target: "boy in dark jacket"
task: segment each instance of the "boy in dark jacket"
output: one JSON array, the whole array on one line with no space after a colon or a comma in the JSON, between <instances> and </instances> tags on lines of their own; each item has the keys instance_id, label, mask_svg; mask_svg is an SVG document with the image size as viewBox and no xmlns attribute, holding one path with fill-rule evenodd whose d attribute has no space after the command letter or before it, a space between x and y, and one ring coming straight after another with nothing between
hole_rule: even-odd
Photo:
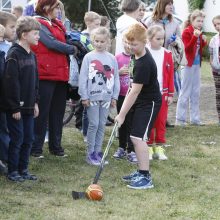
<instances>
[{"instance_id":1,"label":"boy in dark jacket","mask_svg":"<svg viewBox=\"0 0 220 220\"><path fill-rule=\"evenodd\" d=\"M39 113L38 106L38 75L35 55L30 51L30 45L38 45L40 24L33 18L29 17L20 17L17 22L16 32L19 41L13 45L8 52L6 60L5 71L3 78L3 83L4 105L7 118L8 127L10 139L8 154L8 179L12 181L21 182L27 179L30 180L37 180L37 177L28 172L28 165L30 152L34 138L34 117L37 117Z\"/></svg>"}]
</instances>

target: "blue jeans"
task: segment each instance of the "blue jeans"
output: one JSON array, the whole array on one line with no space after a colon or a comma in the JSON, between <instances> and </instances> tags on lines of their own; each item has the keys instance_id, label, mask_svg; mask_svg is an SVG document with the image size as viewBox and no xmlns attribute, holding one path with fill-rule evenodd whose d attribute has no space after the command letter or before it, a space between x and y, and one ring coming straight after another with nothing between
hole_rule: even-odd
<instances>
[{"instance_id":1,"label":"blue jeans","mask_svg":"<svg viewBox=\"0 0 220 220\"><path fill-rule=\"evenodd\" d=\"M176 70L174 73L174 83L175 91L177 95L178 96L179 96L181 88L181 81L180 70Z\"/></svg>"},{"instance_id":2,"label":"blue jeans","mask_svg":"<svg viewBox=\"0 0 220 220\"><path fill-rule=\"evenodd\" d=\"M14 171L21 171L26 170L28 169L29 159L31 149L34 139L34 120L33 115L22 115L20 120L16 120L12 118L12 114L7 113L7 118L9 133L10 138L8 154L8 172L10 173Z\"/></svg>"},{"instance_id":3,"label":"blue jeans","mask_svg":"<svg viewBox=\"0 0 220 220\"><path fill-rule=\"evenodd\" d=\"M9 136L7 126L6 114L2 112L0 112L0 160L7 162L8 158L8 150L9 140Z\"/></svg>"}]
</instances>

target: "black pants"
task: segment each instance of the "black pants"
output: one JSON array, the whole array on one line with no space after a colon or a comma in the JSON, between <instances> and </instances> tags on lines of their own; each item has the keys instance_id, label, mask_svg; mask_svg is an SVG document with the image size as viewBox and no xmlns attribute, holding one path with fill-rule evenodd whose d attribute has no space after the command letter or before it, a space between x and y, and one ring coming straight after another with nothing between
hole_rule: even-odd
<instances>
[{"instance_id":1,"label":"black pants","mask_svg":"<svg viewBox=\"0 0 220 220\"><path fill-rule=\"evenodd\" d=\"M127 114L124 122L119 129L119 147L124 149L125 151L126 149L129 154L132 151L134 151L134 147L132 143L130 138L131 122L131 113L129 110L128 114ZM118 114L120 111L125 98L125 96L119 96L118 99L117 104L117 108Z\"/></svg>"},{"instance_id":2,"label":"black pants","mask_svg":"<svg viewBox=\"0 0 220 220\"><path fill-rule=\"evenodd\" d=\"M65 111L66 99L67 84L65 82L51 81L41 80L39 84L39 92L40 96L39 109L39 115L35 121L35 140L32 149L32 153L42 153L42 150L44 142L46 132L47 128L47 122L48 120L49 136L49 151L55 153L64 151L61 145L62 131L63 123L63 119Z\"/></svg>"}]
</instances>

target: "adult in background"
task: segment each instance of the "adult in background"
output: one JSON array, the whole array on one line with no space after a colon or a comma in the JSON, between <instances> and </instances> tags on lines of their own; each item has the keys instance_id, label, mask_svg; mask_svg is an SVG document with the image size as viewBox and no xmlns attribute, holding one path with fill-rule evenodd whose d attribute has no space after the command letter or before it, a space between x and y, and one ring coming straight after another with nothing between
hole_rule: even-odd
<instances>
[{"instance_id":1,"label":"adult in background","mask_svg":"<svg viewBox=\"0 0 220 220\"><path fill-rule=\"evenodd\" d=\"M35 141L31 152L32 156L39 158L43 158L42 151L48 120L49 134L49 150L51 154L62 157L65 156L64 151L61 145L63 118L65 110L66 100L67 83L69 78L69 66L67 58L67 55L76 53L75 47L66 43L65 34L66 30L63 24L57 18L60 8L60 3L56 0L38 0L36 8L36 18L41 24L39 45L32 48L36 55L38 64L39 78L39 92L40 96L39 109L40 112L38 117L35 122Z\"/></svg>"},{"instance_id":2,"label":"adult in background","mask_svg":"<svg viewBox=\"0 0 220 220\"><path fill-rule=\"evenodd\" d=\"M176 40L177 36L178 36L179 40L181 38L180 23L173 16L174 7L173 4L173 0L158 0L155 7L151 17L150 17L145 21L145 25L149 28L151 26L155 25L159 25L163 27L165 31L164 47L167 49L170 43L171 43ZM174 76L174 81L175 89L177 93L178 94L180 90L180 83L181 85L179 71L175 71ZM171 127L169 123L167 123L167 127Z\"/></svg>"},{"instance_id":3,"label":"adult in background","mask_svg":"<svg viewBox=\"0 0 220 220\"><path fill-rule=\"evenodd\" d=\"M123 52L124 52L123 41L122 41L124 33L125 33L129 26L133 25L134 24L139 22L137 20L139 16L139 8L141 4L141 1L139 0L122 0L120 7L120 9L124 14L117 19L116 26L117 31L116 40L116 44L115 55L119 54Z\"/></svg>"}]
</instances>

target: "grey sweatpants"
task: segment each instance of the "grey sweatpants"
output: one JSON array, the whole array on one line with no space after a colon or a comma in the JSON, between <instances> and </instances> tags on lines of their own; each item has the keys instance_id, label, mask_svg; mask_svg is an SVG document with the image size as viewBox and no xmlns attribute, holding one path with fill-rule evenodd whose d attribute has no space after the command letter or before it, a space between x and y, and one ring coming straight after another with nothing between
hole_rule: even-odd
<instances>
[{"instance_id":1,"label":"grey sweatpants","mask_svg":"<svg viewBox=\"0 0 220 220\"><path fill-rule=\"evenodd\" d=\"M104 137L105 128L106 120L107 122L107 117L109 113L110 102L106 102L99 101L95 102L90 103L90 105L87 109L88 120L89 122L87 134L87 140L88 146L87 153L91 153L95 152L97 153L102 151L102 145Z\"/></svg>"},{"instance_id":2,"label":"grey sweatpants","mask_svg":"<svg viewBox=\"0 0 220 220\"><path fill-rule=\"evenodd\" d=\"M181 83L181 87L180 94L178 100L176 114L176 122L179 123L185 123L187 119L187 115L188 107L190 110L190 123L195 124L201 123L200 122L200 111L199 107L200 89L200 65L194 65L191 67L186 66L182 71L181 76L182 80Z\"/></svg>"}]
</instances>

